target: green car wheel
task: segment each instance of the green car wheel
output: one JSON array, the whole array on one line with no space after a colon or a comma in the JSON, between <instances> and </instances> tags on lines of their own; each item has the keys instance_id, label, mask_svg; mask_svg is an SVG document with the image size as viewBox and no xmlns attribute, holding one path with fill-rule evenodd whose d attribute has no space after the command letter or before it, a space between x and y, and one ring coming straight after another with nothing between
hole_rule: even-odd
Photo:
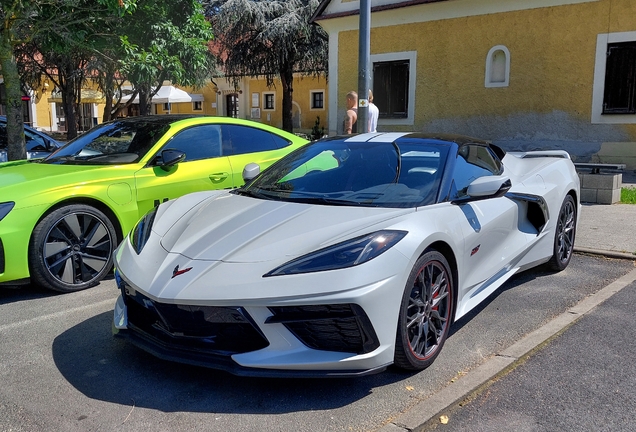
<instances>
[{"instance_id":1,"label":"green car wheel","mask_svg":"<svg viewBox=\"0 0 636 432\"><path fill-rule=\"evenodd\" d=\"M62 292L78 291L96 285L112 267L112 253L117 243L117 236L113 224L103 212L88 205L74 204L56 209L41 220L34 230L29 250L30 273L35 282L45 287Z\"/></svg>"}]
</instances>

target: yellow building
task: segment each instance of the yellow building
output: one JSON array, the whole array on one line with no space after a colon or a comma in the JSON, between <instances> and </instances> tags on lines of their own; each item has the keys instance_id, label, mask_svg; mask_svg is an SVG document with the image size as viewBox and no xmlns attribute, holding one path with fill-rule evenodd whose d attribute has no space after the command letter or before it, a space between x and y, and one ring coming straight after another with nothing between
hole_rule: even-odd
<instances>
[{"instance_id":1,"label":"yellow building","mask_svg":"<svg viewBox=\"0 0 636 432\"><path fill-rule=\"evenodd\" d=\"M61 95L51 82L45 79L39 89L30 90L23 110L25 123L39 130L50 133L66 131L66 119L62 107L62 99ZM83 90L82 88L80 111L80 131L87 130L99 123L103 117L104 103L104 95L97 89L97 85L89 80Z\"/></svg>"},{"instance_id":2,"label":"yellow building","mask_svg":"<svg viewBox=\"0 0 636 432\"><path fill-rule=\"evenodd\" d=\"M265 78L253 78L243 77L236 89L229 79L217 78L201 88L181 87L165 81L158 93L152 98L151 113L156 115L173 114L196 114L238 117L268 124L282 128L282 84L276 80L273 87L267 88ZM293 107L292 111L294 132L311 135L313 127L318 123L318 130L328 131L327 82L325 76L317 77L294 75ZM30 99L25 102L25 122L40 130L51 133L66 131L66 126L61 101L61 96L51 84L44 82L40 89L31 92ZM103 94L88 84L86 89L82 90L82 126L79 130L86 130L102 121L105 103ZM120 113L121 117L138 115L138 105L134 103Z\"/></svg>"},{"instance_id":3,"label":"yellow building","mask_svg":"<svg viewBox=\"0 0 636 432\"><path fill-rule=\"evenodd\" d=\"M243 77L235 88L230 79L222 78L215 78L211 84L205 88L210 88L215 97L206 96L206 102L213 107L212 115L230 116L248 119L271 125L282 129L282 85L280 80L275 80L273 87L267 87L265 77L255 78ZM327 133L328 129L328 110L327 81L324 76L317 77L295 74L293 84L292 117L294 132L310 134L316 124Z\"/></svg>"},{"instance_id":4,"label":"yellow building","mask_svg":"<svg viewBox=\"0 0 636 432\"><path fill-rule=\"evenodd\" d=\"M380 114L378 130L446 132L460 133L489 139L507 149L564 148L580 161L624 162L631 168L636 167L636 9L634 0L421 0L371 0L370 59L371 85ZM345 94L357 89L359 0L323 0L312 19L329 34L329 134L339 133L345 109Z\"/></svg>"}]
</instances>

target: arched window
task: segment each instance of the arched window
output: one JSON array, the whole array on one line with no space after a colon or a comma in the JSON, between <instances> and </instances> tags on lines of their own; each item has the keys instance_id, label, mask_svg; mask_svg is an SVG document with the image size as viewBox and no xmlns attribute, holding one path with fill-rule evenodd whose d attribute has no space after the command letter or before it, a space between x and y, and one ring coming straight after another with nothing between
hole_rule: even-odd
<instances>
[{"instance_id":1,"label":"arched window","mask_svg":"<svg viewBox=\"0 0 636 432\"><path fill-rule=\"evenodd\" d=\"M506 87L509 85L510 63L510 52L504 45L499 45L491 48L488 53L486 61L485 83L485 87Z\"/></svg>"}]
</instances>

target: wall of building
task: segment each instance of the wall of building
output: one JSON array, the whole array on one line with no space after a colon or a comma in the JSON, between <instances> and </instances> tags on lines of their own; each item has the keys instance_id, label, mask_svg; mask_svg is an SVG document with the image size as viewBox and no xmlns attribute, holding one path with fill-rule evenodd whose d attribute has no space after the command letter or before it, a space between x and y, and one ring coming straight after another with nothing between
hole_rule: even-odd
<instances>
[{"instance_id":1,"label":"wall of building","mask_svg":"<svg viewBox=\"0 0 636 432\"><path fill-rule=\"evenodd\" d=\"M600 0L542 7L536 1L524 2L528 9L506 10L506 1L476 2L454 1L426 4L372 13L371 57L393 53L409 53L415 61L415 85L413 118L409 121L379 123L378 130L406 130L462 133L492 140L507 149L565 148L579 161L609 160L613 146L627 164L636 168L636 118L613 116L612 122L599 122L592 117L596 73L599 35L622 35L633 32L636 40L636 2L629 0ZM358 51L358 31L346 28L352 24L341 18L340 31L337 24L329 24L331 33L337 32L337 84L332 87L336 92L338 122L344 114L346 92L357 89ZM509 83L503 87L485 87L486 58L490 49L496 46L504 46L510 53ZM487 13L491 4L498 4L500 10ZM466 6L466 16L460 16L462 5ZM482 14L479 9L479 4L485 5ZM383 101L375 99L379 107Z\"/></svg>"},{"instance_id":2,"label":"wall of building","mask_svg":"<svg viewBox=\"0 0 636 432\"><path fill-rule=\"evenodd\" d=\"M229 82L224 79L216 79L216 87L220 93L218 107L218 115L226 115L225 97L230 93L237 93L239 100L239 117L267 124L275 127L282 128L282 85L279 79L274 80L273 86L268 87L265 78L243 78L236 88ZM323 76L318 77L295 75L293 85L293 110L294 132L309 134L314 126L318 117L320 117L320 126L328 131L328 98L327 79ZM323 98L323 108L311 108L312 92L322 92ZM266 95L272 95L274 103L273 108L266 108L265 103Z\"/></svg>"}]
</instances>

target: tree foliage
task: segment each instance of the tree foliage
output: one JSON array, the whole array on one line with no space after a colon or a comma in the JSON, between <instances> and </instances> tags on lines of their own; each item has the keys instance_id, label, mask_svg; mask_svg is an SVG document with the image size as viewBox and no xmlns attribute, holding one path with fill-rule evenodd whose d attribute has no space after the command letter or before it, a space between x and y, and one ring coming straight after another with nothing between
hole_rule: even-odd
<instances>
[{"instance_id":1,"label":"tree foliage","mask_svg":"<svg viewBox=\"0 0 636 432\"><path fill-rule=\"evenodd\" d=\"M27 91L27 86L32 87L38 85L40 73L33 62L42 51L34 52L33 47L37 40L46 40L52 49L59 48L63 50L71 49L74 41L85 42L81 38L88 35L93 31L99 31L99 27L95 27L94 22L106 16L116 15L120 16L135 6L133 0L4 0L0 4L0 61L6 94L5 104L7 111L8 159L13 160L26 158L21 97L22 93ZM48 40L52 35L54 40ZM27 64L30 66L18 68Z\"/></svg>"},{"instance_id":2,"label":"tree foliage","mask_svg":"<svg viewBox=\"0 0 636 432\"><path fill-rule=\"evenodd\" d=\"M165 79L181 85L199 87L209 78L210 70L213 66L213 59L207 45L213 36L210 26L205 17L199 0L138 0L136 10L129 21L123 23L119 31L124 52L119 62L119 71L135 86L135 94L139 94L140 114L149 114L150 100Z\"/></svg>"},{"instance_id":3,"label":"tree foliage","mask_svg":"<svg viewBox=\"0 0 636 432\"><path fill-rule=\"evenodd\" d=\"M29 88L38 88L45 76L60 92L67 122L67 134L70 139L77 134L76 116L80 113L81 91L87 80L96 82L105 95L107 103L105 120L121 106L112 106L112 100L124 79L130 79L137 93L142 95L146 114L150 109L149 100L166 78L178 84L197 86L203 83L209 72L211 61L208 44L212 36L209 23L205 19L200 1L196 0L1 0L0 5L0 60L6 91L9 143L8 155L10 160L26 158L22 120L21 94Z\"/></svg>"},{"instance_id":4,"label":"tree foliage","mask_svg":"<svg viewBox=\"0 0 636 432\"><path fill-rule=\"evenodd\" d=\"M206 3L206 9L214 32L217 36L216 43L221 53L217 58L227 77L237 83L243 76L258 77L265 77L269 87L273 86L276 78L280 79L282 88L283 130L292 131L292 115L293 73L316 76L326 72L328 55L327 36L321 28L310 24L309 20L319 4L319 0L211 0Z\"/></svg>"}]
</instances>

